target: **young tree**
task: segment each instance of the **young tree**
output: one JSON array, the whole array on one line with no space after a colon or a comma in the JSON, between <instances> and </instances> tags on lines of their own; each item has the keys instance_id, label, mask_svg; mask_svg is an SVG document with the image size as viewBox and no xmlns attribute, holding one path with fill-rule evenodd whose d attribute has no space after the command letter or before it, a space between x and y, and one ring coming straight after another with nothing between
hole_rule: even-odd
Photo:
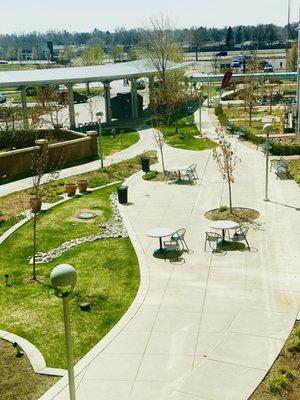
<instances>
[{"instance_id":1,"label":"young tree","mask_svg":"<svg viewBox=\"0 0 300 400\"><path fill-rule=\"evenodd\" d=\"M298 53L297 44L295 41L292 45L292 46L288 53L287 62L287 70L289 71L293 71L293 72L297 71L297 55Z\"/></svg>"},{"instance_id":2,"label":"young tree","mask_svg":"<svg viewBox=\"0 0 300 400\"><path fill-rule=\"evenodd\" d=\"M88 45L90 46L86 46L82 53L82 59L83 65L87 66L100 64L103 60L103 51L100 45Z\"/></svg>"},{"instance_id":3,"label":"young tree","mask_svg":"<svg viewBox=\"0 0 300 400\"><path fill-rule=\"evenodd\" d=\"M34 62L35 64L38 58L38 50L37 46L33 46L31 54L32 59Z\"/></svg>"},{"instance_id":4,"label":"young tree","mask_svg":"<svg viewBox=\"0 0 300 400\"><path fill-rule=\"evenodd\" d=\"M42 203L45 198L48 191L49 185L51 182L58 178L59 173L56 169L46 174L47 171L50 167L49 160L48 139L37 139L36 144L38 147L32 158L32 170L33 174L32 181L32 194L29 199L29 205L32 216L33 236L33 254L31 259L32 265L32 278L34 281L38 281L36 270L37 239L37 225L39 213L41 209Z\"/></svg>"},{"instance_id":5,"label":"young tree","mask_svg":"<svg viewBox=\"0 0 300 400\"><path fill-rule=\"evenodd\" d=\"M232 149L231 144L226 138L224 128L220 125L216 130L219 140L218 139L219 147L213 149L213 158L216 162L219 170L223 179L227 182L229 195L230 212L233 213L232 200L232 190L231 186L234 182L234 172L236 165L238 159L235 153Z\"/></svg>"},{"instance_id":6,"label":"young tree","mask_svg":"<svg viewBox=\"0 0 300 400\"><path fill-rule=\"evenodd\" d=\"M258 69L259 62L256 51L251 52L251 53L247 68L249 73L247 78L244 81L243 86L242 97L244 101L245 111L248 107L249 115L249 121L250 127L252 124L252 117L255 105L256 105L257 97L258 93L257 93L259 85L257 81L252 74L254 74Z\"/></svg>"},{"instance_id":7,"label":"young tree","mask_svg":"<svg viewBox=\"0 0 300 400\"><path fill-rule=\"evenodd\" d=\"M16 49L13 47L9 47L7 50L6 55L7 59L11 61L13 64L13 60L17 59L16 58Z\"/></svg>"},{"instance_id":8,"label":"young tree","mask_svg":"<svg viewBox=\"0 0 300 400\"><path fill-rule=\"evenodd\" d=\"M50 64L51 58L51 52L49 48L48 47L45 51L45 57L48 62L48 64Z\"/></svg>"},{"instance_id":9,"label":"young tree","mask_svg":"<svg viewBox=\"0 0 300 400\"><path fill-rule=\"evenodd\" d=\"M63 50L60 54L59 57L60 61L64 63L65 64L70 64L74 55L74 51L72 47L70 46L65 46Z\"/></svg>"},{"instance_id":10,"label":"young tree","mask_svg":"<svg viewBox=\"0 0 300 400\"><path fill-rule=\"evenodd\" d=\"M124 46L119 44L117 44L113 46L110 51L110 55L114 62L114 63L122 61L124 56Z\"/></svg>"},{"instance_id":11,"label":"young tree","mask_svg":"<svg viewBox=\"0 0 300 400\"><path fill-rule=\"evenodd\" d=\"M18 48L17 53L17 58L20 64L22 64L23 58L23 52L22 48Z\"/></svg>"},{"instance_id":12,"label":"young tree","mask_svg":"<svg viewBox=\"0 0 300 400\"><path fill-rule=\"evenodd\" d=\"M160 151L161 156L162 166L164 175L164 177L166 173L165 170L164 158L163 149L164 144L165 144L163 135L159 129L159 126L155 126L157 127L153 127L153 135L155 142L157 146Z\"/></svg>"},{"instance_id":13,"label":"young tree","mask_svg":"<svg viewBox=\"0 0 300 400\"><path fill-rule=\"evenodd\" d=\"M38 90L36 97L36 105L32 109L31 115L33 126L40 127L49 124L55 129L59 128L63 126L67 123L67 118L62 111L66 105L62 100L57 92L51 86L47 86ZM67 100L67 95L64 99Z\"/></svg>"},{"instance_id":14,"label":"young tree","mask_svg":"<svg viewBox=\"0 0 300 400\"><path fill-rule=\"evenodd\" d=\"M127 54L127 57L128 61L134 61L140 58L140 51L138 47L136 46L132 46L129 50Z\"/></svg>"}]
</instances>

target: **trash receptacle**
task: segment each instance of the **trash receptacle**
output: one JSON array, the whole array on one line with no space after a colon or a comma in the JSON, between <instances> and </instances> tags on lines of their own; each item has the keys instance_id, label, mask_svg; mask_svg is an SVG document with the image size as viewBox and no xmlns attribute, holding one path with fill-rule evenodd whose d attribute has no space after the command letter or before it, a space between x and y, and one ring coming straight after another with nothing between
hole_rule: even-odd
<instances>
[{"instance_id":1,"label":"trash receptacle","mask_svg":"<svg viewBox=\"0 0 300 400\"><path fill-rule=\"evenodd\" d=\"M118 200L120 204L126 204L128 201L128 186L122 186L117 189L118 196Z\"/></svg>"},{"instance_id":2,"label":"trash receptacle","mask_svg":"<svg viewBox=\"0 0 300 400\"><path fill-rule=\"evenodd\" d=\"M149 172L150 170L150 158L148 157L141 157L142 170L145 172Z\"/></svg>"}]
</instances>

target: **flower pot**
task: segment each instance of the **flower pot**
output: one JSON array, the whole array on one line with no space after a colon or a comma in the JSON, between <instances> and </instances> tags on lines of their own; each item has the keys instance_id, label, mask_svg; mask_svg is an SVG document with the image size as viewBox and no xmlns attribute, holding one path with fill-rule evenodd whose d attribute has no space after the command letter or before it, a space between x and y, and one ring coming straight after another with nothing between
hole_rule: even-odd
<instances>
[{"instance_id":1,"label":"flower pot","mask_svg":"<svg viewBox=\"0 0 300 400\"><path fill-rule=\"evenodd\" d=\"M79 192L79 193L83 193L87 191L88 181L86 180L79 180L78 182L77 180L77 185Z\"/></svg>"},{"instance_id":2,"label":"flower pot","mask_svg":"<svg viewBox=\"0 0 300 400\"><path fill-rule=\"evenodd\" d=\"M33 213L37 213L41 211L42 201L41 197L36 195L32 195L34 196L29 197L29 204L30 208Z\"/></svg>"},{"instance_id":3,"label":"flower pot","mask_svg":"<svg viewBox=\"0 0 300 400\"><path fill-rule=\"evenodd\" d=\"M75 195L76 193L77 185L74 183L68 183L70 184L66 184L65 186L68 197L71 197Z\"/></svg>"}]
</instances>

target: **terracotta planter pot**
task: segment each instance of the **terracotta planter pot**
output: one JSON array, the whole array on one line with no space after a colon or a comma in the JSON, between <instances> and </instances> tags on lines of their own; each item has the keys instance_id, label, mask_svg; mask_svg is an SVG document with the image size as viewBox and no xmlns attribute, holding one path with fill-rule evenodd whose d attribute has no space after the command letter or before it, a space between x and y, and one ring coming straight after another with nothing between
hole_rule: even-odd
<instances>
[{"instance_id":1,"label":"terracotta planter pot","mask_svg":"<svg viewBox=\"0 0 300 400\"><path fill-rule=\"evenodd\" d=\"M41 211L42 201L41 197L34 195L29 198L29 204L30 208L33 213L37 213Z\"/></svg>"},{"instance_id":2,"label":"terracotta planter pot","mask_svg":"<svg viewBox=\"0 0 300 400\"><path fill-rule=\"evenodd\" d=\"M77 180L77 185L79 192L79 193L83 193L87 191L88 181L86 180L79 180L78 182Z\"/></svg>"},{"instance_id":3,"label":"terracotta planter pot","mask_svg":"<svg viewBox=\"0 0 300 400\"><path fill-rule=\"evenodd\" d=\"M68 197L71 197L75 195L76 193L77 185L74 183L68 183L70 184L66 184L65 186Z\"/></svg>"}]
</instances>

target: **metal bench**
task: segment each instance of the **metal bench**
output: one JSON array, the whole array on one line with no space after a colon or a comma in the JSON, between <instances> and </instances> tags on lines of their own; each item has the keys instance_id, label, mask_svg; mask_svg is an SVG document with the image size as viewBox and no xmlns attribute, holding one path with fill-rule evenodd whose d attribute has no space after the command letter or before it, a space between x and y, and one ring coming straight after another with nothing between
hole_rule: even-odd
<instances>
[{"instance_id":1,"label":"metal bench","mask_svg":"<svg viewBox=\"0 0 300 400\"><path fill-rule=\"evenodd\" d=\"M283 157L280 157L280 159L277 159L271 160L270 165L270 171L275 170L276 174L281 173L287 174L288 161Z\"/></svg>"}]
</instances>

